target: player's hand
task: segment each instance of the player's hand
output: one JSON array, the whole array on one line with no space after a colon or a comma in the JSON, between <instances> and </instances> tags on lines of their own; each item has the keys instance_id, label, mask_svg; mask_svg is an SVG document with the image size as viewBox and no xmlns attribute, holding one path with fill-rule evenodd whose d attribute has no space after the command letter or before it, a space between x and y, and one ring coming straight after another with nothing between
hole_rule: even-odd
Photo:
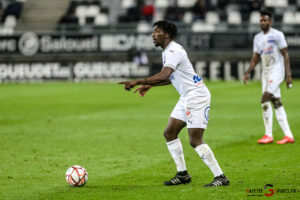
<instances>
[{"instance_id":1,"label":"player's hand","mask_svg":"<svg viewBox=\"0 0 300 200\"><path fill-rule=\"evenodd\" d=\"M286 78L286 82L287 86L288 89L292 87L292 77L291 76L287 76Z\"/></svg>"},{"instance_id":2,"label":"player's hand","mask_svg":"<svg viewBox=\"0 0 300 200\"><path fill-rule=\"evenodd\" d=\"M129 91L138 84L137 83L136 81L127 81L125 82L118 82L118 84L124 84L124 89L128 91Z\"/></svg>"},{"instance_id":3,"label":"player's hand","mask_svg":"<svg viewBox=\"0 0 300 200\"><path fill-rule=\"evenodd\" d=\"M143 85L134 90L134 93L139 92L140 96L143 97L144 97L144 96L148 90L149 90L153 87L150 85Z\"/></svg>"},{"instance_id":4,"label":"player's hand","mask_svg":"<svg viewBox=\"0 0 300 200\"><path fill-rule=\"evenodd\" d=\"M246 72L244 75L244 79L243 80L245 85L246 85L249 79L249 73Z\"/></svg>"}]
</instances>

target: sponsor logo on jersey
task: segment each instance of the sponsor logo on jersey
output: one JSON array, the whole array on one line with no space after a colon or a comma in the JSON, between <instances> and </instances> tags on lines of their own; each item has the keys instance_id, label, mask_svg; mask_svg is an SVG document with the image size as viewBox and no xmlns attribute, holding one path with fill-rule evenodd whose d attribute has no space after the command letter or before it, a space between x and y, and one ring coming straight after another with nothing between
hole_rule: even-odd
<instances>
[{"instance_id":1,"label":"sponsor logo on jersey","mask_svg":"<svg viewBox=\"0 0 300 200\"><path fill-rule=\"evenodd\" d=\"M266 42L271 43L275 43L275 39L270 39Z\"/></svg>"},{"instance_id":2,"label":"sponsor logo on jersey","mask_svg":"<svg viewBox=\"0 0 300 200\"><path fill-rule=\"evenodd\" d=\"M273 46L269 46L271 47L264 48L263 53L266 54L273 54L274 53L274 49Z\"/></svg>"}]
</instances>

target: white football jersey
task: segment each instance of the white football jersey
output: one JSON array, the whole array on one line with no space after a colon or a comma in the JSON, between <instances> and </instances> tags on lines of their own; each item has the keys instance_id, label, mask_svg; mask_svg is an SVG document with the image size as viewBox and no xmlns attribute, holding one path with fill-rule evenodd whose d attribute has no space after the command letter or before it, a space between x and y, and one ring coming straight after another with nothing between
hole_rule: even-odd
<instances>
[{"instance_id":1,"label":"white football jersey","mask_svg":"<svg viewBox=\"0 0 300 200\"><path fill-rule=\"evenodd\" d=\"M284 72L284 59L280 51L280 49L286 48L287 44L283 33L280 31L273 28L270 28L269 32L265 34L264 33L264 32L257 33L254 38L253 45L253 52L257 53L260 55L262 63L264 73L274 70L278 70L282 71L283 74Z\"/></svg>"},{"instance_id":2,"label":"white football jersey","mask_svg":"<svg viewBox=\"0 0 300 200\"><path fill-rule=\"evenodd\" d=\"M184 48L180 45L174 41L171 41L162 53L163 67L170 67L175 71L171 74L170 79L172 83L172 84L176 89L181 96L185 96L186 95L191 91L205 86L203 81L201 77L196 74Z\"/></svg>"}]
</instances>

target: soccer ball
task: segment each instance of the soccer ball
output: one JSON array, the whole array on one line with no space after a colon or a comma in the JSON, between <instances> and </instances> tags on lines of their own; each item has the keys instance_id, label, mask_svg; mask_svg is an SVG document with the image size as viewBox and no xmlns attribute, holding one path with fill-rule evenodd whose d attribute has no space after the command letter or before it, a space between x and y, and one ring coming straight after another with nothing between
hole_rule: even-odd
<instances>
[{"instance_id":1,"label":"soccer ball","mask_svg":"<svg viewBox=\"0 0 300 200\"><path fill-rule=\"evenodd\" d=\"M73 165L75 166L70 167L66 172L65 178L68 184L72 186L78 187L83 186L85 185L88 179L88 174L86 170L86 169L81 166L77 165Z\"/></svg>"}]
</instances>

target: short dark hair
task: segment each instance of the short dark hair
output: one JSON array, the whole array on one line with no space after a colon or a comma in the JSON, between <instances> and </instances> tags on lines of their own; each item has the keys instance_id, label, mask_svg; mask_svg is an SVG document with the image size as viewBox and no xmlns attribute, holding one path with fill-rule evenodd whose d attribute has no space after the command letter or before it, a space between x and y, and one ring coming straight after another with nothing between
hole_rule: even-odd
<instances>
[{"instance_id":1,"label":"short dark hair","mask_svg":"<svg viewBox=\"0 0 300 200\"><path fill-rule=\"evenodd\" d=\"M267 15L271 21L272 19L272 12L268 10L264 9L260 11L260 15Z\"/></svg>"},{"instance_id":2,"label":"short dark hair","mask_svg":"<svg viewBox=\"0 0 300 200\"><path fill-rule=\"evenodd\" d=\"M157 27L161 29L166 33L168 33L170 37L172 40L176 39L177 35L177 28L175 24L171 22L164 20L160 20L162 21L158 21L153 24L153 27L157 26Z\"/></svg>"}]
</instances>

